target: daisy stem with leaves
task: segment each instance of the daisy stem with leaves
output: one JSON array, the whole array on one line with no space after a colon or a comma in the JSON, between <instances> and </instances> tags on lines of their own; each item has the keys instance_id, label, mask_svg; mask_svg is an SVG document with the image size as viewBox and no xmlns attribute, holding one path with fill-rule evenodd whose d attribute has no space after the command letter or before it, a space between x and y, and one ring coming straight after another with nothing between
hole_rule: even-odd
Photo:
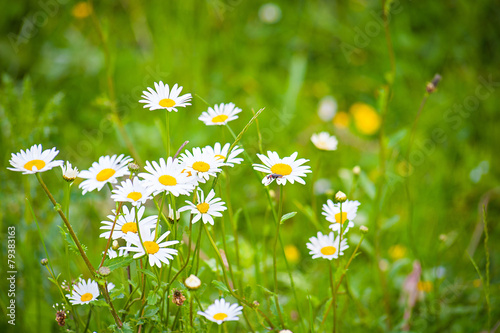
<instances>
[{"instance_id":1,"label":"daisy stem with leaves","mask_svg":"<svg viewBox=\"0 0 500 333\"><path fill-rule=\"evenodd\" d=\"M37 179L45 192L54 206L56 210L62 219L68 230L79 251L81 256L90 272L92 277L94 278L96 274L95 270L87 256L72 227L62 209L60 204L56 201L42 179L40 173L35 173ZM123 325L116 312L106 289L99 284L99 289L100 289L110 307L110 311L118 327L121 328Z\"/></svg>"}]
</instances>

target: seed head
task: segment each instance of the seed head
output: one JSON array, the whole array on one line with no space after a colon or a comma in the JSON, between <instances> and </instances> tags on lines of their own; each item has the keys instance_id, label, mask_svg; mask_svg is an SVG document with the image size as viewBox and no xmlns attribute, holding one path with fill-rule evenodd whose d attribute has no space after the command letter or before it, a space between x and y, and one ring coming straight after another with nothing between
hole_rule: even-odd
<instances>
[{"instance_id":1,"label":"seed head","mask_svg":"<svg viewBox=\"0 0 500 333\"><path fill-rule=\"evenodd\" d=\"M172 302L178 306L182 306L186 298L182 293L182 292L176 289L173 291L173 295Z\"/></svg>"}]
</instances>

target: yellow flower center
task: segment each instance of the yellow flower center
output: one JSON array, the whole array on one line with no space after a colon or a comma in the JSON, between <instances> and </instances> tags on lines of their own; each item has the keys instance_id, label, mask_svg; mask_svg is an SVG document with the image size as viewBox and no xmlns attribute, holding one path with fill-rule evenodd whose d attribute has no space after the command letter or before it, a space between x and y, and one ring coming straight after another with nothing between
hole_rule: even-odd
<instances>
[{"instance_id":1,"label":"yellow flower center","mask_svg":"<svg viewBox=\"0 0 500 333\"><path fill-rule=\"evenodd\" d=\"M127 222L122 226L121 231L126 234L128 232L138 233L137 232L137 224L134 222Z\"/></svg>"},{"instance_id":2,"label":"yellow flower center","mask_svg":"<svg viewBox=\"0 0 500 333\"><path fill-rule=\"evenodd\" d=\"M24 165L24 168L30 171L33 171L33 167L35 167L38 169L36 170L41 170L47 164L42 160L31 160Z\"/></svg>"},{"instance_id":3,"label":"yellow flower center","mask_svg":"<svg viewBox=\"0 0 500 333\"><path fill-rule=\"evenodd\" d=\"M161 175L158 180L162 185L169 186L173 186L177 185L176 177L175 179L173 176L167 175Z\"/></svg>"},{"instance_id":4,"label":"yellow flower center","mask_svg":"<svg viewBox=\"0 0 500 333\"><path fill-rule=\"evenodd\" d=\"M344 224L347 219L347 212L341 212L343 213L338 212L340 213L335 214L335 218L337 224L338 223Z\"/></svg>"},{"instance_id":5,"label":"yellow flower center","mask_svg":"<svg viewBox=\"0 0 500 333\"><path fill-rule=\"evenodd\" d=\"M132 199L133 201L137 201L142 198L142 194L139 192L130 192L127 196L128 199Z\"/></svg>"},{"instance_id":6,"label":"yellow flower center","mask_svg":"<svg viewBox=\"0 0 500 333\"><path fill-rule=\"evenodd\" d=\"M215 155L215 157L219 160L225 160L226 157L222 155Z\"/></svg>"},{"instance_id":7,"label":"yellow flower center","mask_svg":"<svg viewBox=\"0 0 500 333\"><path fill-rule=\"evenodd\" d=\"M192 166L193 169L200 172L206 172L210 169L210 165L208 163L200 161L196 161L198 162L194 162Z\"/></svg>"},{"instance_id":8,"label":"yellow flower center","mask_svg":"<svg viewBox=\"0 0 500 333\"><path fill-rule=\"evenodd\" d=\"M223 320L229 316L225 313L218 313L214 315L213 318L215 320Z\"/></svg>"},{"instance_id":9,"label":"yellow flower center","mask_svg":"<svg viewBox=\"0 0 500 333\"><path fill-rule=\"evenodd\" d=\"M210 206L208 205L210 204L203 202L205 203L201 203L196 206L200 213L201 212L203 214L207 213Z\"/></svg>"},{"instance_id":10,"label":"yellow flower center","mask_svg":"<svg viewBox=\"0 0 500 333\"><path fill-rule=\"evenodd\" d=\"M160 100L159 104L161 107L165 107L166 108L175 106L175 104L176 104L174 100L170 99L163 99L161 100Z\"/></svg>"},{"instance_id":11,"label":"yellow flower center","mask_svg":"<svg viewBox=\"0 0 500 333\"><path fill-rule=\"evenodd\" d=\"M336 248L332 246L326 246L322 248L321 249L321 253L324 255L331 255L335 254L336 250Z\"/></svg>"},{"instance_id":12,"label":"yellow flower center","mask_svg":"<svg viewBox=\"0 0 500 333\"><path fill-rule=\"evenodd\" d=\"M223 114L222 115L214 116L216 117L212 118L212 122L215 123L221 123L227 120L228 118L228 116Z\"/></svg>"},{"instance_id":13,"label":"yellow flower center","mask_svg":"<svg viewBox=\"0 0 500 333\"><path fill-rule=\"evenodd\" d=\"M289 165L281 163L277 163L271 167L271 171L273 174L284 175L282 176L290 175L292 171L292 169Z\"/></svg>"},{"instance_id":14,"label":"yellow flower center","mask_svg":"<svg viewBox=\"0 0 500 333\"><path fill-rule=\"evenodd\" d=\"M145 241L143 244L145 249L148 254L154 254L158 252L159 251L159 247L157 243L153 241Z\"/></svg>"},{"instance_id":15,"label":"yellow flower center","mask_svg":"<svg viewBox=\"0 0 500 333\"><path fill-rule=\"evenodd\" d=\"M86 293L82 295L81 296L81 301L83 302L90 301L93 297L94 296L90 293Z\"/></svg>"},{"instance_id":16,"label":"yellow flower center","mask_svg":"<svg viewBox=\"0 0 500 333\"><path fill-rule=\"evenodd\" d=\"M107 180L115 174L117 172L113 169L111 168L107 168L102 170L96 175L96 180L99 181L105 181Z\"/></svg>"}]
</instances>

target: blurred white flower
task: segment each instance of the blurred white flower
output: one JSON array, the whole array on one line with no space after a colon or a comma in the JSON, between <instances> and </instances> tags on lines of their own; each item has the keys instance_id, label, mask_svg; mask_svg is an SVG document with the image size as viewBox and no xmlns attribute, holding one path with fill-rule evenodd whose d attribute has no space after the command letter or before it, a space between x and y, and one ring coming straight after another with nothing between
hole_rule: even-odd
<instances>
[{"instance_id":1,"label":"blurred white flower","mask_svg":"<svg viewBox=\"0 0 500 333\"><path fill-rule=\"evenodd\" d=\"M266 3L260 7L259 12L258 14L261 21L268 24L272 24L277 22L280 20L281 16L281 8L277 5L273 3Z\"/></svg>"},{"instance_id":2,"label":"blurred white flower","mask_svg":"<svg viewBox=\"0 0 500 333\"><path fill-rule=\"evenodd\" d=\"M332 120L336 113L338 107L337 102L333 96L325 96L320 100L318 110L318 115L323 121L328 122Z\"/></svg>"},{"instance_id":3,"label":"blurred white flower","mask_svg":"<svg viewBox=\"0 0 500 333\"><path fill-rule=\"evenodd\" d=\"M321 133L316 133L311 136L311 140L312 142L318 149L328 151L332 151L337 149L338 141L335 136L331 135L327 132L319 132Z\"/></svg>"}]
</instances>

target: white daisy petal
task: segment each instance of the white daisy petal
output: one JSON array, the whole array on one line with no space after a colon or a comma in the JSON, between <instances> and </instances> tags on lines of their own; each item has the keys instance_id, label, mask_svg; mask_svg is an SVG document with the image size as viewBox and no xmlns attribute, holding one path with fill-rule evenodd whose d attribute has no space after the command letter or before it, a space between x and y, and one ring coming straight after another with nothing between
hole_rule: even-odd
<instances>
[{"instance_id":1,"label":"white daisy petal","mask_svg":"<svg viewBox=\"0 0 500 333\"><path fill-rule=\"evenodd\" d=\"M238 316L241 315L243 307L236 304L232 305L223 299L213 301L215 303L211 305L204 311L198 311L199 315L203 316L209 320L216 323L220 325L221 324L226 321L237 321L239 320Z\"/></svg>"},{"instance_id":2,"label":"white daisy petal","mask_svg":"<svg viewBox=\"0 0 500 333\"><path fill-rule=\"evenodd\" d=\"M72 293L66 295L69 299L70 303L77 305L78 304L87 304L95 300L99 295L99 291L97 282L88 279L88 281L83 280L73 286Z\"/></svg>"},{"instance_id":3,"label":"white daisy petal","mask_svg":"<svg viewBox=\"0 0 500 333\"><path fill-rule=\"evenodd\" d=\"M285 185L288 181L293 184L296 181L305 185L305 181L301 178L306 176L306 174L312 172L309 166L301 166L310 160L303 159L295 160L298 154L297 152L293 153L291 156L281 159L276 152L267 151L268 156L257 154L258 158L265 164L253 164L254 170L269 174L263 178L262 182L266 187L276 179L279 185Z\"/></svg>"},{"instance_id":4,"label":"white daisy petal","mask_svg":"<svg viewBox=\"0 0 500 333\"><path fill-rule=\"evenodd\" d=\"M179 95L182 90L183 86L179 87L176 83L172 88L172 90L169 89L169 84L165 85L161 80L159 83L154 83L155 90L149 87L147 89L150 91L143 91L143 95L140 97L144 98L138 101L141 103L145 103L144 108L149 108L151 111L159 109L166 109L170 112L173 111L177 112L177 107L185 107L192 104L188 102L190 102L192 97L190 93L180 96Z\"/></svg>"},{"instance_id":5,"label":"white daisy petal","mask_svg":"<svg viewBox=\"0 0 500 333\"><path fill-rule=\"evenodd\" d=\"M13 168L8 167L7 169L14 171L22 172L24 174L33 174L39 172L44 172L49 170L54 167L63 165L64 161L60 160L53 160L59 151L54 148L42 152L42 145L34 145L29 149L25 151L21 150L20 153L14 154L13 152L11 155L11 159L9 162Z\"/></svg>"},{"instance_id":6,"label":"white daisy petal","mask_svg":"<svg viewBox=\"0 0 500 333\"><path fill-rule=\"evenodd\" d=\"M99 192L108 182L113 184L117 182L117 178L124 176L129 174L128 163L132 161L132 158L126 157L122 154L121 155L105 156L101 156L98 162L94 162L88 170L81 171L78 177L86 179L79 186L79 188L83 189L83 194L97 189Z\"/></svg>"},{"instance_id":7,"label":"white daisy petal","mask_svg":"<svg viewBox=\"0 0 500 333\"><path fill-rule=\"evenodd\" d=\"M212 189L206 198L202 190L198 189L197 203L196 205L189 201L186 201L187 205L179 209L180 212L185 211L190 211L194 216L192 220L192 224L202 219L203 223L209 223L214 226L214 221L213 216L218 217L222 216L222 212L226 210L225 203L219 198L214 198L216 192Z\"/></svg>"},{"instance_id":8,"label":"white daisy petal","mask_svg":"<svg viewBox=\"0 0 500 333\"><path fill-rule=\"evenodd\" d=\"M207 111L203 112L198 119L204 122L207 126L216 125L226 125L230 121L234 120L238 118L237 114L243 111L232 103L228 103L226 104L222 103L219 105L215 105L213 108L209 107Z\"/></svg>"},{"instance_id":9,"label":"white daisy petal","mask_svg":"<svg viewBox=\"0 0 500 333\"><path fill-rule=\"evenodd\" d=\"M337 259L340 255L344 255L344 250L348 249L347 240L343 237L341 246L339 246L340 239L340 235L335 238L332 230L329 235L324 235L320 232L317 233L317 237L310 237L310 243L305 244L310 251L309 254L311 254L313 259L320 258L329 259L327 260Z\"/></svg>"}]
</instances>

